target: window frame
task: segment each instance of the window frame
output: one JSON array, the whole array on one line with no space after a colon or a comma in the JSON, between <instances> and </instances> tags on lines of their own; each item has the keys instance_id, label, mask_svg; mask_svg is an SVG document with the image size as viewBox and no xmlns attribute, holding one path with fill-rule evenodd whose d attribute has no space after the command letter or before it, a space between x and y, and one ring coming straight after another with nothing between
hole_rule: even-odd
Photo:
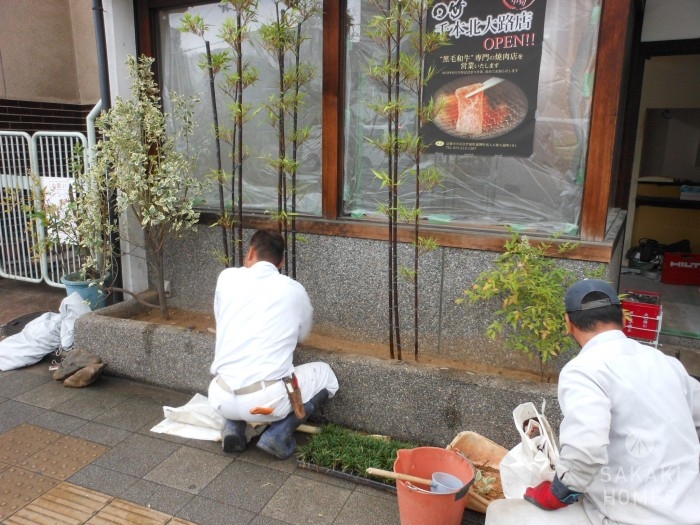
<instances>
[{"instance_id":1,"label":"window frame","mask_svg":"<svg viewBox=\"0 0 700 525\"><path fill-rule=\"evenodd\" d=\"M579 246L567 254L567 258L608 263L612 260L623 235L624 212L613 207L615 197L614 190L619 183L620 149L625 100L635 24L641 22L641 9L633 0L603 0L593 92L586 175L583 191L580 229ZM357 220L341 216L342 209L341 194L343 170L344 89L345 39L342 30L346 22L346 0L323 0L323 43L322 131L323 141L322 164L322 212L320 217L299 217L296 224L298 231L313 234L383 240L388 239L388 229L385 221L368 219ZM494 251L502 251L504 240L508 235L504 228L492 228L461 223L457 225L424 225L422 230L434 237L441 246ZM212 0L147 0L134 3L136 20L138 53L154 57L158 55L156 28L156 12L161 9L206 4ZM261 214L245 213L244 227L257 228L269 225L269 219ZM411 242L412 226L399 227L399 241ZM202 222L216 221L216 213L202 213ZM610 231L617 233L609 238Z\"/></svg>"}]
</instances>

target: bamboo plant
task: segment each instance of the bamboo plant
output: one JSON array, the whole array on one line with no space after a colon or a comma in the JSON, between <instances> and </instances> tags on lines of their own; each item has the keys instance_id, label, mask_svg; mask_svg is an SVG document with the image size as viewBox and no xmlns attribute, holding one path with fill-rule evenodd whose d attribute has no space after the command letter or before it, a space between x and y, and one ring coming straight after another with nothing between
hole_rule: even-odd
<instances>
[{"instance_id":1,"label":"bamboo plant","mask_svg":"<svg viewBox=\"0 0 700 525\"><path fill-rule=\"evenodd\" d=\"M411 146L406 153L415 168L414 181L414 206L408 210L406 220L413 223L413 269L407 268L403 272L413 281L414 345L414 358L418 360L419 344L419 259L422 254L436 249L438 245L433 238L420 236L420 222L422 215L420 204L421 195L432 190L441 184L443 177L441 173L434 165L426 168L421 168L421 159L426 146L422 138L423 127L436 117L440 109L432 100L425 105L423 98L425 86L435 74L434 68L425 69L426 56L447 44L447 36L443 33L425 32L426 13L432 2L423 0L405 3L404 9L407 16L411 19L416 30L410 34L409 41L414 53L407 56L402 62L405 83L410 92L415 96L416 112L415 132L410 141Z\"/></svg>"},{"instance_id":2,"label":"bamboo plant","mask_svg":"<svg viewBox=\"0 0 700 525\"><path fill-rule=\"evenodd\" d=\"M229 106L233 119L233 127L227 141L231 146L232 169L231 200L236 212L232 219L225 218L226 222L231 225L232 239L239 263L243 264L244 260L243 243L243 163L246 156L243 139L244 124L256 113L249 104L244 104L244 91L255 83L258 78L258 72L256 68L244 60L243 44L249 37L251 24L256 21L258 0L225 0L221 3L228 3L235 11L235 17L226 19L218 35L231 47L233 70L226 73L222 89L233 99L233 103Z\"/></svg>"},{"instance_id":3,"label":"bamboo plant","mask_svg":"<svg viewBox=\"0 0 700 525\"><path fill-rule=\"evenodd\" d=\"M257 20L258 0L222 0L222 3L234 10L235 16L226 18L217 36L229 46L231 50L211 53L209 41L204 40L206 56L200 67L208 71L210 82L210 94L213 111L217 169L213 171L219 192L219 220L215 223L222 228L223 244L222 258L226 266L235 266L244 262L243 242L243 167L246 156L246 151L243 141L243 126L256 112L250 105L244 103L244 91L258 80L258 70L244 59L243 45L250 35L250 26ZM234 101L229 106L233 124L231 129L219 124L216 100L216 75L223 73L223 80L217 86ZM192 33L204 39L205 32L210 26L198 15L193 16L188 13L183 17L180 30ZM231 170L229 175L222 169L220 142L228 143L231 148ZM225 192L228 188L232 212L227 205ZM231 242L231 249L229 253L229 237Z\"/></svg>"},{"instance_id":4,"label":"bamboo plant","mask_svg":"<svg viewBox=\"0 0 700 525\"><path fill-rule=\"evenodd\" d=\"M425 57L446 43L446 35L425 32L425 17L431 2L427 0L371 0L379 14L368 23L367 34L382 50L381 58L370 62L367 68L368 75L385 89L386 97L381 101L370 104L370 108L387 121L387 132L383 138L367 140L387 156L387 170L372 170L387 192L387 200L379 209L388 217L388 250L389 346L391 358L402 359L401 330L399 304L399 274L403 275L412 281L413 288L414 332L414 358L419 359L419 256L437 246L433 239L421 237L419 227L422 216L420 196L441 183L441 173L434 167L423 169L421 165L422 154L426 146L421 137L422 128L438 114L438 108L433 103L423 104L423 88L436 72L425 69ZM412 224L413 262L412 267L398 267L399 222ZM399 198L399 189L410 177L414 178L413 206L408 206ZM402 131L401 121L409 109L415 109L416 119L413 131ZM409 167L403 167L407 158Z\"/></svg>"},{"instance_id":5,"label":"bamboo plant","mask_svg":"<svg viewBox=\"0 0 700 525\"><path fill-rule=\"evenodd\" d=\"M221 229L223 253L222 258L226 266L231 266L233 262L233 256L229 250L228 238L231 226L225 203L224 191L226 174L223 169L221 157L221 133L218 116L216 90L216 76L225 68L230 59L227 51L212 53L209 40L204 37L210 26L206 24L201 16L186 13L182 19L179 29L182 32L189 32L203 39L205 46L205 57L199 64L200 68L208 73L210 98L211 102L215 143L216 168L213 172L213 178L217 184L220 218L217 222Z\"/></svg>"},{"instance_id":6,"label":"bamboo plant","mask_svg":"<svg viewBox=\"0 0 700 525\"><path fill-rule=\"evenodd\" d=\"M275 169L277 176L277 209L272 215L285 239L288 247L288 256L285 260L285 273L296 279L296 248L297 240L296 223L298 194L297 175L300 164L298 157L299 147L309 138L310 128L300 126L299 115L304 102L305 93L301 90L317 75L313 65L302 60L301 49L307 38L303 30L304 24L320 11L320 4L318 0L273 0L275 18L262 26L260 30L263 46L276 62L278 67L278 92L269 99L265 106L268 112L269 120L277 133L278 143L278 153L276 158L270 157L267 162Z\"/></svg>"}]
</instances>

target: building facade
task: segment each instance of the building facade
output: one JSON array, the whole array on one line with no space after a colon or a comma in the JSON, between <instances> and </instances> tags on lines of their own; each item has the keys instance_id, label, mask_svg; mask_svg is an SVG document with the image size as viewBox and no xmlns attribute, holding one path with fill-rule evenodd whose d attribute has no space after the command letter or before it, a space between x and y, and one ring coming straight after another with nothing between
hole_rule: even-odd
<instances>
[{"instance_id":1,"label":"building facade","mask_svg":"<svg viewBox=\"0 0 700 525\"><path fill-rule=\"evenodd\" d=\"M624 254L626 218L635 156L634 149L641 87L634 87L635 72L645 60L640 50L644 3L631 0L537 0L526 3L504 0L472 10L471 2L435 2L430 17L450 37L450 43L429 56L443 78L430 84L435 100L442 96L458 115L461 107L451 99L462 88L497 77L501 82L481 97L479 132L465 132L446 109L435 120L433 135L453 148L423 151L417 166L440 173L440 185L420 195L421 235L432 238L438 248L420 257L419 318L422 356L426 359L480 362L492 366L529 367L526 358L509 354L483 336L497 306L479 308L454 304L482 271L491 267L511 228L541 240L556 234L579 245L560 262L582 273L603 263L610 280L616 283ZM372 27L383 8L368 0L321 0L317 11L297 21L304 37L299 54L314 72L302 90L305 97L298 119L309 134L296 153L299 162L295 228L306 240L297 246L297 278L305 285L315 306L314 345L353 351L371 347L378 356L386 348L388 315L386 190L379 175L390 167L380 144L390 128L381 108L390 96L409 100L395 124L400 131L416 127L416 103L427 101L405 82L393 96L371 71L385 52ZM199 67L208 43L213 53L233 51L222 32L236 11L217 2L166 0L107 0L103 2L111 96L128 96L127 55L153 55L166 110L174 93L200 96L196 112L198 130L191 146L199 153L198 172L203 181L217 165L208 74ZM22 20L52 20L57 26L45 32L61 42L44 41L42 48L68 50L64 55L43 58L57 68L54 73L41 68L37 78L21 73L19 57L39 51L35 48L9 58L3 41L4 75L16 79L6 85L7 100L24 100L22 82L39 87L33 100L90 106L98 100L93 32L83 31L92 12L86 0L58 2L13 2L26 8ZM242 52L258 73L255 84L244 91L246 104L259 109L245 124L244 203L245 239L254 228L270 227L269 213L277 207L278 178L268 159L278 151L277 131L269 123L266 106L279 89L279 62L265 45L264 25L279 19L283 2L259 1ZM207 227L220 217L214 186L201 199L202 226L169 248L167 268L174 306L209 311L220 266L215 254L220 249L217 229ZM405 347L412 348L414 316L411 285L403 282L398 288ZM124 286L136 290L148 288L148 273L142 258L123 257ZM400 266L412 265L413 226L399 221L395 231L400 243L398 258ZM416 192L411 189L412 160L407 155L395 160L406 182L397 196L408 207L415 207ZM217 108L222 128L234 129L223 73L217 77ZM179 30L185 15L201 16L208 29L201 36ZM224 170L234 170L229 146L218 156ZM499 117L504 127L486 123L488 115Z\"/></svg>"}]
</instances>

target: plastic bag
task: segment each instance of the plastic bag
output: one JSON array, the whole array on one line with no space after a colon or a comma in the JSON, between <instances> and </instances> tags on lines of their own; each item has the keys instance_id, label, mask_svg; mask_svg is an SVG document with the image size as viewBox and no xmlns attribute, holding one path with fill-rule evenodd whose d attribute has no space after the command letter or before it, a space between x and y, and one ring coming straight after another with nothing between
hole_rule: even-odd
<instances>
[{"instance_id":1,"label":"plastic bag","mask_svg":"<svg viewBox=\"0 0 700 525\"><path fill-rule=\"evenodd\" d=\"M544 403L542 413L537 411L533 403L529 402L519 405L513 412L515 425L521 437L521 442L508 452L499 465L503 492L506 498L522 498L527 487L533 487L544 481L552 481L555 474L555 468L559 454L554 434L544 414Z\"/></svg>"}]
</instances>

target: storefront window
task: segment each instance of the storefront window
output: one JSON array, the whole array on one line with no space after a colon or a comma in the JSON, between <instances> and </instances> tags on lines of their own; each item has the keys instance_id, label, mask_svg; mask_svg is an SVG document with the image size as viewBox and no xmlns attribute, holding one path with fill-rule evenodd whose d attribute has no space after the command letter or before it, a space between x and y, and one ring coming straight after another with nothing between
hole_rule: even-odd
<instances>
[{"instance_id":1,"label":"storefront window","mask_svg":"<svg viewBox=\"0 0 700 525\"><path fill-rule=\"evenodd\" d=\"M158 12L158 37L159 49L157 62L165 109L169 109L171 92L183 95L197 95L200 100L196 108L197 129L189 146L199 153L198 176L203 180L211 180L210 174L217 164L208 73L198 66L205 58L205 40L209 41L212 53L230 50L229 45L219 36L221 28L227 18L235 18L235 12L230 6L213 3L186 8L163 9ZM250 118L244 125L244 152L243 180L244 210L261 212L277 209L277 171L270 163L271 158L278 158L278 134L270 121L269 100L279 92L279 71L277 57L264 48L259 28L275 19L275 6L273 0L259 0L255 21L250 24L251 32L243 47L244 60L257 69L259 76L255 84L244 91L244 103L250 107ZM321 212L321 153L322 15L317 14L303 24L303 31L308 37L302 44L300 56L304 62L314 64L314 75L312 80L302 88L304 99L298 121L300 127L309 127L309 137L299 149L296 157L301 163L297 173L297 212L315 215ZM234 122L230 107L234 99L223 90L222 73L217 78L216 94L219 125L223 130L232 130ZM203 38L179 31L182 18L187 13L201 16L209 27ZM202 204L203 208L218 209L218 189L214 183L210 182ZM230 175L233 164L230 145L221 143L221 160L224 171ZM287 119L287 137L291 133L292 117ZM289 69L294 65L290 57L285 67ZM291 158L292 153L288 147L286 155ZM230 192L227 205L231 205Z\"/></svg>"},{"instance_id":2,"label":"storefront window","mask_svg":"<svg viewBox=\"0 0 700 525\"><path fill-rule=\"evenodd\" d=\"M576 235L579 231L586 154L589 137L591 100L600 8L600 2L593 0L545 0L533 0L544 20L539 76L532 89L533 128L525 154L515 156L479 147L493 138L484 133L475 135L468 139L476 147L473 155L452 151L438 152L432 151L423 155L421 165L437 167L444 177L442 185L421 197L421 207L424 219L436 223L454 222L477 227L511 225L548 233L561 232ZM363 0L348 0L350 27L347 32L345 147L343 193L343 212L352 217L380 217L379 203L386 202L386 190L372 171L386 169L386 156L369 141L379 139L387 130L387 121L369 108L386 96L386 89L366 75L368 65L381 54L381 48L368 36L367 25L379 13L374 3ZM411 184L407 184L400 189L402 201L410 205L413 197ZM415 112L407 111L400 126L415 126ZM485 48L483 56L496 63L503 55L496 55L491 42L492 49ZM515 41L510 51L517 52L517 44L527 46L527 39ZM459 53L459 39L452 41L452 53ZM518 6L523 3L505 1L493 4ZM465 10L465 19L469 18L470 1ZM499 74L484 74L480 81ZM402 168L408 168L410 163L405 159Z\"/></svg>"}]
</instances>

